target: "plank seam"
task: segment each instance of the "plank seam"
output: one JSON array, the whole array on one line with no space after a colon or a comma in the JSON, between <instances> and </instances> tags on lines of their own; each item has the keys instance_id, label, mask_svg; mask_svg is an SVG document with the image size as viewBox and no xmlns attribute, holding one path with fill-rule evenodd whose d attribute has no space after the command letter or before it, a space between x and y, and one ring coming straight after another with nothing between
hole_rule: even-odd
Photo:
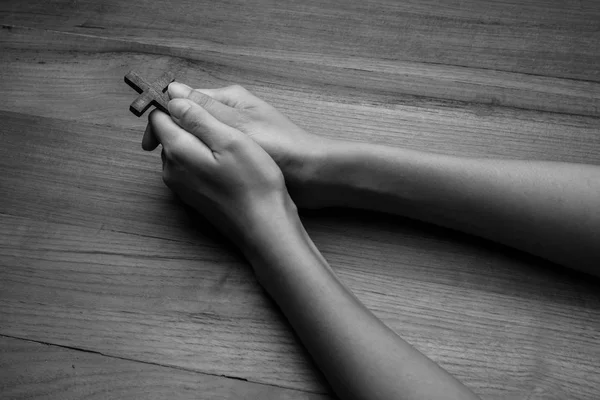
<instances>
[{"instance_id":1,"label":"plank seam","mask_svg":"<svg viewBox=\"0 0 600 400\"><path fill-rule=\"evenodd\" d=\"M102 353L97 351L71 346L64 345L38 340L26 338L0 333L0 337L3 337L35 343L42 345L51 346L73 351L77 351L94 354L106 357L125 361L134 362L166 368L170 368L187 372L196 373L204 375L242 381L254 384L268 386L276 388L314 394L326 394L323 392L312 391L283 386L251 380L242 377L225 375L226 374L215 374L182 367L174 365L165 364L112 355Z\"/></svg>"}]
</instances>

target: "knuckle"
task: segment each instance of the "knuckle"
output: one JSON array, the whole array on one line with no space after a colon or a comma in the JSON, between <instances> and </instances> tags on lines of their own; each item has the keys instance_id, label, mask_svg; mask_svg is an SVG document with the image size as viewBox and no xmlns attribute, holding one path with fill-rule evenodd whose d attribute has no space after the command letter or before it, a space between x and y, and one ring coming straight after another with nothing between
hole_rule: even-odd
<instances>
[{"instance_id":1,"label":"knuckle","mask_svg":"<svg viewBox=\"0 0 600 400\"><path fill-rule=\"evenodd\" d=\"M185 127L189 131L194 131L200 124L200 117L198 114L199 110L191 107L184 111L180 118L180 120Z\"/></svg>"},{"instance_id":2,"label":"knuckle","mask_svg":"<svg viewBox=\"0 0 600 400\"><path fill-rule=\"evenodd\" d=\"M285 180L283 174L279 168L271 168L266 174L268 180L274 188L279 189L283 186L285 186Z\"/></svg>"},{"instance_id":3,"label":"knuckle","mask_svg":"<svg viewBox=\"0 0 600 400\"><path fill-rule=\"evenodd\" d=\"M168 146L163 147L163 153L167 164L172 163L178 164L182 158L182 154L185 150L186 144L179 138L174 138L169 142Z\"/></svg>"},{"instance_id":4,"label":"knuckle","mask_svg":"<svg viewBox=\"0 0 600 400\"><path fill-rule=\"evenodd\" d=\"M185 130L194 135L202 134L203 130L203 123L201 119L194 115L182 120L182 124L185 128Z\"/></svg>"},{"instance_id":5,"label":"knuckle","mask_svg":"<svg viewBox=\"0 0 600 400\"><path fill-rule=\"evenodd\" d=\"M230 152L236 153L243 149L244 145L244 143L243 138L237 135L231 135L225 142L223 146L224 149Z\"/></svg>"},{"instance_id":6,"label":"knuckle","mask_svg":"<svg viewBox=\"0 0 600 400\"><path fill-rule=\"evenodd\" d=\"M209 96L196 90L192 90L188 95L188 99L192 100L194 102L204 108L209 108L214 104L214 100Z\"/></svg>"},{"instance_id":7,"label":"knuckle","mask_svg":"<svg viewBox=\"0 0 600 400\"><path fill-rule=\"evenodd\" d=\"M249 93L244 87L238 84L234 84L228 88L232 93L240 95Z\"/></svg>"}]
</instances>

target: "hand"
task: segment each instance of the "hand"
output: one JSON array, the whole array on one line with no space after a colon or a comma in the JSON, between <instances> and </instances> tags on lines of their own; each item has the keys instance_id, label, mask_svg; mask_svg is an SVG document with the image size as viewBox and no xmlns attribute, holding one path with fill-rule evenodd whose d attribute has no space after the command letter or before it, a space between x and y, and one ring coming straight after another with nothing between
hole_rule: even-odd
<instances>
[{"instance_id":1,"label":"hand","mask_svg":"<svg viewBox=\"0 0 600 400\"><path fill-rule=\"evenodd\" d=\"M244 133L266 150L283 172L287 186L296 204L302 207L317 208L323 205L319 198L319 191L312 182L319 160L324 159L322 155L329 141L319 136L308 133L296 125L272 106L258 98L242 87L237 85L216 89L193 89L186 85L174 81L169 87L169 94L171 98L187 98L200 105L214 117L223 123Z\"/></svg>"},{"instance_id":2,"label":"hand","mask_svg":"<svg viewBox=\"0 0 600 400\"><path fill-rule=\"evenodd\" d=\"M183 201L195 208L242 249L252 237L253 230L260 229L263 224L270 222L283 212L295 212L295 207L287 192L282 173L270 156L250 138L238 130L219 121L198 104L186 99L176 99L169 102L171 117L159 111L152 112L149 117L149 124L144 135L142 145L145 150L153 150L160 143L163 147L163 177L165 184L181 197Z\"/></svg>"}]
</instances>

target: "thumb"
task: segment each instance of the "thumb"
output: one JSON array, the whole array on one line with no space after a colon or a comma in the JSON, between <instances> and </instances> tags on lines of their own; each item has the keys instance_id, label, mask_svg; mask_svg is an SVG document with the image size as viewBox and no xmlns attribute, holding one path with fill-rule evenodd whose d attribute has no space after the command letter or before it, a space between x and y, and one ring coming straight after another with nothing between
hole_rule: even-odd
<instances>
[{"instance_id":1,"label":"thumb","mask_svg":"<svg viewBox=\"0 0 600 400\"><path fill-rule=\"evenodd\" d=\"M225 124L237 128L240 121L241 120L239 110L228 106L216 100L210 96L179 82L172 82L168 88L169 95L171 99L186 98L197 104L203 108L214 117Z\"/></svg>"}]
</instances>

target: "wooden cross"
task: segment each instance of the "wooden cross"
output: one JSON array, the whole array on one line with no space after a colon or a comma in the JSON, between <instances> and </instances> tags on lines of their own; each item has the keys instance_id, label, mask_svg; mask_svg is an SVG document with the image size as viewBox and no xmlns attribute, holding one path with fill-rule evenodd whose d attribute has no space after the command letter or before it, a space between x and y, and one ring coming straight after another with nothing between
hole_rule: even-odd
<instances>
[{"instance_id":1,"label":"wooden cross","mask_svg":"<svg viewBox=\"0 0 600 400\"><path fill-rule=\"evenodd\" d=\"M167 105L169 101L169 97L166 91L169 85L174 79L174 75L170 72L166 72L157 79L157 80L150 84L145 80L136 72L132 70L126 74L124 78L125 82L140 94L130 106L130 111L139 117L152 105L164 112L168 114Z\"/></svg>"}]
</instances>

